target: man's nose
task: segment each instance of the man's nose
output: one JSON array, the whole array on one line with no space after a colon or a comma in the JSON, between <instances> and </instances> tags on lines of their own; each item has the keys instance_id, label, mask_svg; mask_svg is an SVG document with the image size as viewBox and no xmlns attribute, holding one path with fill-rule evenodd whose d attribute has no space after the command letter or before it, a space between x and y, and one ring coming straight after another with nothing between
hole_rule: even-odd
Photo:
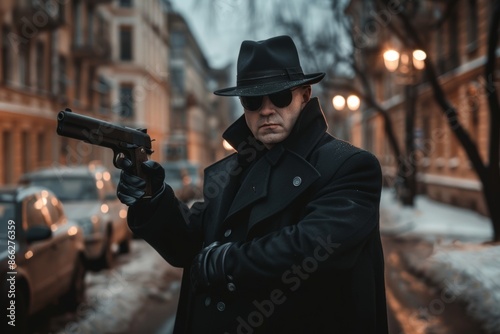
<instances>
[{"instance_id":1,"label":"man's nose","mask_svg":"<svg viewBox=\"0 0 500 334\"><path fill-rule=\"evenodd\" d=\"M271 101L268 96L264 96L263 99L262 106L259 112L260 112L261 115L266 116L267 116L275 112L275 106Z\"/></svg>"}]
</instances>

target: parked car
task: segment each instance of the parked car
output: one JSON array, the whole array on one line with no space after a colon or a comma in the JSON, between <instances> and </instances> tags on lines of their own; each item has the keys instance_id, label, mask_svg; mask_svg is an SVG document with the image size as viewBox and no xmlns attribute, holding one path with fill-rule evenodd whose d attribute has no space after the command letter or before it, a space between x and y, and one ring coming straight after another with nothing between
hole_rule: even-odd
<instances>
[{"instance_id":1,"label":"parked car","mask_svg":"<svg viewBox=\"0 0 500 334\"><path fill-rule=\"evenodd\" d=\"M162 166L165 170L165 182L170 185L179 199L184 202L188 203L202 198L202 189L200 173L200 168L198 165L185 160L178 161L171 161L162 163Z\"/></svg>"},{"instance_id":2,"label":"parked car","mask_svg":"<svg viewBox=\"0 0 500 334\"><path fill-rule=\"evenodd\" d=\"M130 249L130 243L132 234L126 223L127 207L119 201L116 195L116 187L112 180L110 171L100 164L93 163L85 166L59 167L43 169L23 175L19 182L46 187L52 190L64 204L68 217L76 221L84 230L86 255L91 269L109 268L113 265L115 245L120 253L127 253Z\"/></svg>"},{"instance_id":3,"label":"parked car","mask_svg":"<svg viewBox=\"0 0 500 334\"><path fill-rule=\"evenodd\" d=\"M36 313L55 301L61 301L67 309L74 310L83 301L85 292L85 265L83 231L76 223L67 219L61 201L49 190L38 187L11 186L0 189L0 243L1 247L0 258L0 272L2 279L2 288L1 301L4 312L7 308L16 309L12 312L7 311L7 317L2 320L4 326L19 333L25 332L26 320L29 315ZM15 328L5 323L14 320L8 315L15 315Z\"/></svg>"}]
</instances>

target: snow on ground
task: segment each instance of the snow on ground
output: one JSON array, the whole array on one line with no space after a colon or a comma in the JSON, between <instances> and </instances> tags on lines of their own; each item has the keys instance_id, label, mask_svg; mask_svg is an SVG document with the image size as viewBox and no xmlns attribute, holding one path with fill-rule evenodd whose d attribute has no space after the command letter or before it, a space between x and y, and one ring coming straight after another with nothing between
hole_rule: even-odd
<instances>
[{"instance_id":1,"label":"snow on ground","mask_svg":"<svg viewBox=\"0 0 500 334\"><path fill-rule=\"evenodd\" d=\"M132 253L124 255L120 255L119 260L127 262L109 270L100 271L96 273L89 272L86 277L87 289L87 300L77 309L77 320L68 324L59 334L79 333L84 334L89 333L126 333L134 316L148 297L152 296L169 299L169 291L161 292L158 287L159 283L163 281L166 274L180 275L180 271L172 267L145 242L138 240L132 240Z\"/></svg>"},{"instance_id":2,"label":"snow on ground","mask_svg":"<svg viewBox=\"0 0 500 334\"><path fill-rule=\"evenodd\" d=\"M381 203L381 233L403 237L426 239L435 243L432 255L424 261L410 261L408 265L444 289L441 300L443 308L446 302L451 302L456 299L462 300L467 304L468 313L482 323L487 333L500 333L500 245L488 245L483 242L492 240L493 232L489 219L472 211L443 204L431 200L423 196L417 196L414 209L404 208L394 202L392 193L388 190L384 190Z\"/></svg>"},{"instance_id":3,"label":"snow on ground","mask_svg":"<svg viewBox=\"0 0 500 334\"><path fill-rule=\"evenodd\" d=\"M442 240L449 241L457 240L465 242L474 242L478 243L491 240L493 233L492 225L488 217L485 217L473 211L466 209L440 203L420 195L415 198L415 208L407 208L396 202L391 190L384 189L381 201L381 231L385 234L396 234L403 237L415 237L424 239L430 241Z\"/></svg>"}]
</instances>

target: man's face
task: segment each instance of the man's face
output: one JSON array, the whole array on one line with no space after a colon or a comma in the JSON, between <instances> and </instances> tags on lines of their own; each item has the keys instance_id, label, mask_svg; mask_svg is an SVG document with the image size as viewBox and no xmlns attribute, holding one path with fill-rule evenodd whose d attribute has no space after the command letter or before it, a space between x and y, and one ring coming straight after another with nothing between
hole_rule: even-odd
<instances>
[{"instance_id":1,"label":"man's face","mask_svg":"<svg viewBox=\"0 0 500 334\"><path fill-rule=\"evenodd\" d=\"M247 125L257 140L261 141L269 150L276 144L286 139L290 133L301 111L310 98L311 94L311 86L303 86L296 88L292 88L292 100L290 104L282 108L275 106L268 96L263 97L262 105L259 110L253 111L244 108L244 112Z\"/></svg>"}]
</instances>

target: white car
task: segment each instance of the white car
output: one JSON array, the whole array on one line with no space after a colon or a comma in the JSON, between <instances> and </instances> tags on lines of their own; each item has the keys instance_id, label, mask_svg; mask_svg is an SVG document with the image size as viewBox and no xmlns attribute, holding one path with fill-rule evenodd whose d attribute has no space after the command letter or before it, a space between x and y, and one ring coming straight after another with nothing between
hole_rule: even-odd
<instances>
[{"instance_id":1,"label":"white car","mask_svg":"<svg viewBox=\"0 0 500 334\"><path fill-rule=\"evenodd\" d=\"M37 187L20 187L0 188L0 272L3 282L1 300L3 311L7 310L7 317L3 319L2 324L7 330L1 333L11 332L22 333L26 331L27 317L58 301L62 302L66 309L74 311L84 299L85 291L85 262L83 232L77 224L67 219L62 205L58 198L49 190Z\"/></svg>"},{"instance_id":2,"label":"white car","mask_svg":"<svg viewBox=\"0 0 500 334\"><path fill-rule=\"evenodd\" d=\"M92 269L111 268L114 260L114 252L117 248L120 254L129 252L132 234L126 222L127 212L127 207L119 201L116 195L116 187L108 170L100 164L90 164L83 166L61 167L43 169L23 175L20 182L45 187L53 191L64 205L69 218L76 221L82 228L84 232L86 249L86 256L89 261L89 267Z\"/></svg>"}]
</instances>

